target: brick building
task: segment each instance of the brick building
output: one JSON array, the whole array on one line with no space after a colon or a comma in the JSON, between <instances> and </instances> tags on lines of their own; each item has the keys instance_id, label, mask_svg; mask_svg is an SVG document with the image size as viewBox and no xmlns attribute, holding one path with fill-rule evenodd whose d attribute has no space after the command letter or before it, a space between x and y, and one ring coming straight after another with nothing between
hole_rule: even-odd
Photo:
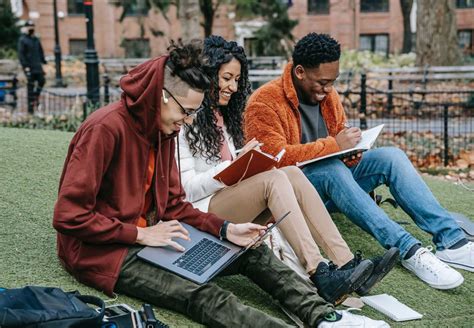
<instances>
[{"instance_id":1,"label":"brick building","mask_svg":"<svg viewBox=\"0 0 474 328\"><path fill-rule=\"evenodd\" d=\"M340 41L344 49L360 49L393 53L399 53L402 47L403 35L402 15L399 0L293 0L288 10L290 17L300 22L293 31L294 37L299 38L312 31L328 33ZM120 21L123 9L117 6L117 0L94 0L95 42L99 57L147 57L159 55L165 51L169 39L177 39L180 35L180 26L175 6L170 6L166 19L161 13L150 10L140 10L137 6L133 6L124 19ZM85 47L86 27L83 11L83 0L57 0L59 20L61 50L63 54L82 55ZM265 23L258 20L235 22L232 6L221 5L214 21L213 33L221 35L228 39L234 39L245 45L250 55L257 55L252 49L252 33ZM54 42L53 9L52 0L23 0L23 19L32 18L37 23L37 33L41 38L46 54L53 54ZM456 0L458 33L460 42L467 53L474 54L474 0Z\"/></svg>"}]
</instances>

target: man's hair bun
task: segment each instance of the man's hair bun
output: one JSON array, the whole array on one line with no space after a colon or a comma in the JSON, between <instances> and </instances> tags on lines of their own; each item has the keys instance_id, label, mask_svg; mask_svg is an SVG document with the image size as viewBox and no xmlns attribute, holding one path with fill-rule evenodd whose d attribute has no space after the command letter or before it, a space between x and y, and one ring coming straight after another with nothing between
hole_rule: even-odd
<instances>
[{"instance_id":1,"label":"man's hair bun","mask_svg":"<svg viewBox=\"0 0 474 328\"><path fill-rule=\"evenodd\" d=\"M188 43L184 44L180 38L178 41L171 40L171 44L168 48L169 55L169 59L168 63L173 73L178 74L178 72L191 68L196 68L202 66L202 41L198 40L193 40Z\"/></svg>"},{"instance_id":2,"label":"man's hair bun","mask_svg":"<svg viewBox=\"0 0 474 328\"><path fill-rule=\"evenodd\" d=\"M202 41L198 40L193 40L184 44L180 38L177 42L172 40L170 46L168 47L169 57L166 64L169 68L172 76L176 76L186 83L192 88L196 90L201 90L203 91L209 88L209 80L203 69Z\"/></svg>"}]
</instances>

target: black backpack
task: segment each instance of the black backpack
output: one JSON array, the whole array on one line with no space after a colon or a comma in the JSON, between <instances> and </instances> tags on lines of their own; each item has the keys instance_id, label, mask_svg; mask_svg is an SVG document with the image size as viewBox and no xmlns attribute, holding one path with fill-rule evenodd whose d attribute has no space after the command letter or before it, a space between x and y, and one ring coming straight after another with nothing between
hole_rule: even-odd
<instances>
[{"instance_id":1,"label":"black backpack","mask_svg":"<svg viewBox=\"0 0 474 328\"><path fill-rule=\"evenodd\" d=\"M0 328L20 327L25 328L80 328L84 327L91 328L100 328L102 323L105 309L105 303L98 297L82 295L78 292L65 292L59 288L47 287L27 286L27 287L16 289L0 289ZM86 304L92 304L100 308L100 313Z\"/></svg>"}]
</instances>

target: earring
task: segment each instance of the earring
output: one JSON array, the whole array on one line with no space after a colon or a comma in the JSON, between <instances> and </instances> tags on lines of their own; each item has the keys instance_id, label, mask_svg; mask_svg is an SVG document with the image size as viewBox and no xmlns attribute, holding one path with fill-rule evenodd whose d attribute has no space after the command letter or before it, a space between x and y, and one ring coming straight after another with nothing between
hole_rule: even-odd
<instances>
[{"instance_id":1,"label":"earring","mask_svg":"<svg viewBox=\"0 0 474 328\"><path fill-rule=\"evenodd\" d=\"M163 101L166 105L169 101L169 100L166 96L164 90L162 90L162 95Z\"/></svg>"}]
</instances>

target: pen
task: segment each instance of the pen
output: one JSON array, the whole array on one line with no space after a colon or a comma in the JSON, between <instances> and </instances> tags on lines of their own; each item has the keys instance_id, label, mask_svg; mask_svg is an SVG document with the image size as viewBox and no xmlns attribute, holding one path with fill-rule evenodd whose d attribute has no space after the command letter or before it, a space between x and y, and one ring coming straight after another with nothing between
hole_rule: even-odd
<instances>
[{"instance_id":1,"label":"pen","mask_svg":"<svg viewBox=\"0 0 474 328\"><path fill-rule=\"evenodd\" d=\"M242 149L238 149L234 152L237 154L243 151L244 148L240 148ZM258 147L260 147L264 145L264 143L259 143L254 147L251 149Z\"/></svg>"}]
</instances>

